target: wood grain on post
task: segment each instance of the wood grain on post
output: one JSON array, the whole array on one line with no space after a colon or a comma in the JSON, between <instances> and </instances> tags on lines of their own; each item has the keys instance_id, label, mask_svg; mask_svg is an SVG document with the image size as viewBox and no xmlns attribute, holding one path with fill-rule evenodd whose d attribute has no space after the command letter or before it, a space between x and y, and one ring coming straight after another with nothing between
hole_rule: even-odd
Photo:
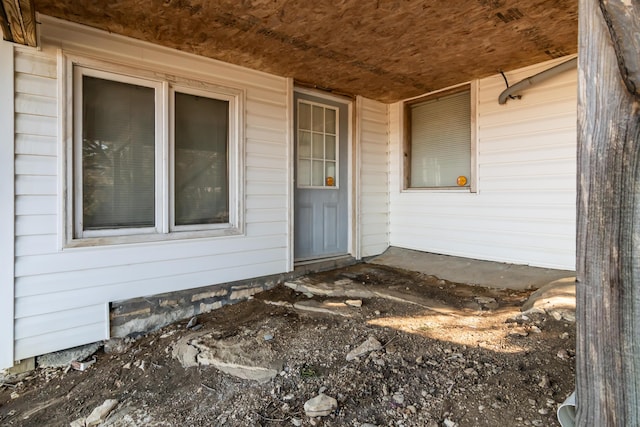
<instances>
[{"instance_id":1,"label":"wood grain on post","mask_svg":"<svg viewBox=\"0 0 640 427\"><path fill-rule=\"evenodd\" d=\"M0 0L0 27L2 30L4 40L11 41L16 43L35 47L37 44L34 0Z\"/></svg>"},{"instance_id":2,"label":"wood grain on post","mask_svg":"<svg viewBox=\"0 0 640 427\"><path fill-rule=\"evenodd\" d=\"M581 0L579 23L578 137L577 258L577 426L625 426L640 425L640 273L640 107L637 89L640 75L637 42L634 37L640 34L640 5L637 0Z\"/></svg>"}]
</instances>

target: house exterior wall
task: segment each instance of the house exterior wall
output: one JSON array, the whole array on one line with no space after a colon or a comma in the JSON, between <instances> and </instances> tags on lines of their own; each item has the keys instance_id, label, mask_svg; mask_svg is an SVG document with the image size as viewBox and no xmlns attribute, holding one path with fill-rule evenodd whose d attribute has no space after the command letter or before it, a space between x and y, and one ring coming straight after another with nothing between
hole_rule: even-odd
<instances>
[{"instance_id":1,"label":"house exterior wall","mask_svg":"<svg viewBox=\"0 0 640 427\"><path fill-rule=\"evenodd\" d=\"M288 113L291 82L287 79L185 54L42 17L42 50L15 47L15 107L15 360L107 338L109 329L108 302L192 288L281 273L289 270L289 137ZM60 98L61 57L58 48L77 54L211 82L244 90L244 231L241 235L118 245L66 248L62 234L65 213L62 207L65 190L64 142L60 132L66 120L60 113L65 100Z\"/></svg>"},{"instance_id":2,"label":"house exterior wall","mask_svg":"<svg viewBox=\"0 0 640 427\"><path fill-rule=\"evenodd\" d=\"M498 96L506 87L500 74L479 81L476 108L477 193L454 191L402 190L402 132L402 102L390 105L390 191L391 211L390 228L390 245L424 251L479 259L562 269L575 269L576 132L577 88L577 73L573 70L556 76L523 92L521 100L510 100L504 105L498 105ZM564 58L506 73L510 82L514 83L568 59Z\"/></svg>"},{"instance_id":3,"label":"house exterior wall","mask_svg":"<svg viewBox=\"0 0 640 427\"><path fill-rule=\"evenodd\" d=\"M14 312L13 308L14 286L14 184L14 76L13 44L0 40L0 96L0 207L0 260L0 367L10 366L14 363L13 352L13 322Z\"/></svg>"},{"instance_id":4,"label":"house exterior wall","mask_svg":"<svg viewBox=\"0 0 640 427\"><path fill-rule=\"evenodd\" d=\"M358 113L358 131L359 139L358 143L359 151L359 181L360 213L358 222L361 242L360 248L362 258L380 254L389 247L389 166L388 105L358 96L356 109Z\"/></svg>"}]
</instances>

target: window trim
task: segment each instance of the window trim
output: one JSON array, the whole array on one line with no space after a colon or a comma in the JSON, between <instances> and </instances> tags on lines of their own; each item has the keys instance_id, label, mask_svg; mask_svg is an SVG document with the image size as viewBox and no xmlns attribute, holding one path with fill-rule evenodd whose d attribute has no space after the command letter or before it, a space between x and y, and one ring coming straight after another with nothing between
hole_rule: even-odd
<instances>
[{"instance_id":1,"label":"window trim","mask_svg":"<svg viewBox=\"0 0 640 427\"><path fill-rule=\"evenodd\" d=\"M244 131L246 94L244 89L233 87L200 77L193 79L143 68L133 65L92 58L59 49L60 67L60 93L65 95L66 100L60 103L61 110L62 166L65 171L62 181L62 234L61 249L69 248L166 241L199 238L209 238L244 235L245 231L244 218ZM81 213L82 203L78 203L80 212L75 202L78 198L77 190L83 186L76 179L78 173L82 174L80 156L75 156L78 132L75 106L81 98L76 70L95 76L117 81L143 83L142 86L154 87L156 96L156 180L155 227L133 229L95 230L78 234L76 217ZM186 94L192 91L214 99L233 100L229 104L229 128L228 143L229 169L228 173L229 197L229 222L222 224L208 224L171 227L173 195L171 194L173 177L170 141L170 92L173 87Z\"/></svg>"},{"instance_id":2,"label":"window trim","mask_svg":"<svg viewBox=\"0 0 640 427\"><path fill-rule=\"evenodd\" d=\"M477 179L478 175L477 162L477 97L478 85L475 79L474 81L468 82L429 93L416 98L404 101L401 106L401 111L402 135L401 139L403 148L402 153L402 186L401 191L406 192L433 192L474 193L478 193ZM411 138L411 107L417 104L434 99L443 97L461 92L469 89L470 99L470 168L469 186L461 187L452 186L440 187L411 187L411 153L412 149Z\"/></svg>"}]
</instances>

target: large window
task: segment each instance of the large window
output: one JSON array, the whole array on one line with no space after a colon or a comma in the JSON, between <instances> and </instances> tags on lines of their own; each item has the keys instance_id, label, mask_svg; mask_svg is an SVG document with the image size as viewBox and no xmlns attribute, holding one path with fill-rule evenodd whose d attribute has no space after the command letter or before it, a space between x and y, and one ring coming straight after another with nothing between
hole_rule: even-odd
<instances>
[{"instance_id":1,"label":"large window","mask_svg":"<svg viewBox=\"0 0 640 427\"><path fill-rule=\"evenodd\" d=\"M68 200L73 212L71 240L100 238L100 242L140 241L151 238L174 238L214 234L238 229L237 196L239 92L201 83L196 84L148 76L143 73L105 71L78 65L73 65L73 116L72 193Z\"/></svg>"},{"instance_id":2,"label":"large window","mask_svg":"<svg viewBox=\"0 0 640 427\"><path fill-rule=\"evenodd\" d=\"M407 159L405 166L407 188L430 188L439 189L470 188L472 184L472 159L473 161L471 89L467 86L461 89L420 99L406 105L405 118L407 122L407 141L406 145Z\"/></svg>"}]
</instances>

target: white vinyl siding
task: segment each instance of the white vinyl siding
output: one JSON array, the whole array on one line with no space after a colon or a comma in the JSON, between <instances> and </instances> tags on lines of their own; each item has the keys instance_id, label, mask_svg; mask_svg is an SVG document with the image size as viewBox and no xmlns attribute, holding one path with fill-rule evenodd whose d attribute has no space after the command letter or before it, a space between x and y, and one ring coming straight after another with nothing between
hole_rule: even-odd
<instances>
[{"instance_id":1,"label":"white vinyl siding","mask_svg":"<svg viewBox=\"0 0 640 427\"><path fill-rule=\"evenodd\" d=\"M288 80L282 78L182 53L41 16L43 49L39 51L16 47L16 104L21 106L16 113L15 211L16 237L15 282L15 358L19 359L103 339L109 334L107 304L112 301L211 285L284 272L288 269L289 138L287 111ZM64 248L62 208L65 159L62 143L69 145L70 140L58 111L63 101L58 99L58 46L76 53L109 60L115 58L120 63L241 90L245 93L244 124L243 168L237 174L243 191L244 209L238 213L239 221L244 222L244 232L240 235L92 247Z\"/></svg>"},{"instance_id":2,"label":"white vinyl siding","mask_svg":"<svg viewBox=\"0 0 640 427\"><path fill-rule=\"evenodd\" d=\"M14 130L15 123L14 114L14 107L19 103L14 94L14 44L0 40L0 104L2 108L0 115L0 368L13 366L14 359L14 310L13 306L14 292L14 231L21 228L15 221L14 168L16 168L14 157L16 153L29 153L25 146L24 139L22 143L14 142L15 137Z\"/></svg>"},{"instance_id":3,"label":"white vinyl siding","mask_svg":"<svg viewBox=\"0 0 640 427\"><path fill-rule=\"evenodd\" d=\"M387 105L358 96L356 106L359 137L359 167L360 209L359 222L361 246L361 257L367 257L377 255L385 251L389 245L389 187L388 116Z\"/></svg>"},{"instance_id":4,"label":"white vinyl siding","mask_svg":"<svg viewBox=\"0 0 640 427\"><path fill-rule=\"evenodd\" d=\"M566 72L523 92L522 100L510 100L504 105L498 105L498 96L505 89L503 77L496 75L479 81L477 110L477 194L409 191L402 191L401 148L402 121L401 102L391 106L391 245L430 252L480 259L562 269L575 269L575 257L576 95L576 70ZM561 59L506 73L510 82L516 82L565 60Z\"/></svg>"}]
</instances>

